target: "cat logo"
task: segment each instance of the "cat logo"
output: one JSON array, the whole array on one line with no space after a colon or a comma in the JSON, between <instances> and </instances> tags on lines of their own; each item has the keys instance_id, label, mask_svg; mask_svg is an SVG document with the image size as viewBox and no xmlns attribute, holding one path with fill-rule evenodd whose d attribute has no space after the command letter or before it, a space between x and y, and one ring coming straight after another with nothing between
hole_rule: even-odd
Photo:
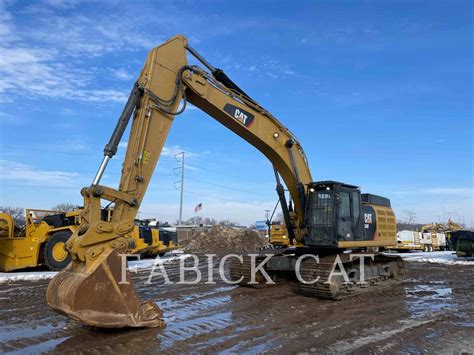
<instances>
[{"instance_id":1,"label":"cat logo","mask_svg":"<svg viewBox=\"0 0 474 355\"><path fill-rule=\"evenodd\" d=\"M236 109L234 114L234 118L235 118L241 122L245 125L246 125L246 121L248 117L247 115L242 112L238 109Z\"/></svg>"},{"instance_id":2,"label":"cat logo","mask_svg":"<svg viewBox=\"0 0 474 355\"><path fill-rule=\"evenodd\" d=\"M226 104L224 107L224 111L239 122L248 128L253 124L254 120L254 115L240 108L230 104Z\"/></svg>"},{"instance_id":3,"label":"cat logo","mask_svg":"<svg viewBox=\"0 0 474 355\"><path fill-rule=\"evenodd\" d=\"M371 224L372 222L372 214L370 213L365 213L364 216L364 220L366 224Z\"/></svg>"}]
</instances>

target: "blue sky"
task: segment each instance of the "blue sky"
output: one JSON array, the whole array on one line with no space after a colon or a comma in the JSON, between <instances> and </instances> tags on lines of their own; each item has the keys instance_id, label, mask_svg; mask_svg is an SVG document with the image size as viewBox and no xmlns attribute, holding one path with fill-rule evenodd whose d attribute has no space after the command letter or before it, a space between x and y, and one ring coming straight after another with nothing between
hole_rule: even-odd
<instances>
[{"instance_id":1,"label":"blue sky","mask_svg":"<svg viewBox=\"0 0 474 355\"><path fill-rule=\"evenodd\" d=\"M265 1L258 2L190 1L107 2L54 0L44 1L0 1L0 204L47 209L60 202L81 203L80 187L89 185L128 93L139 73L149 49L177 33L188 35L190 43L214 65L225 70L231 78L293 131L305 148L315 180L333 179L361 186L363 191L380 194L390 198L399 219L407 219L406 210L416 211L418 222L430 222L451 215L464 217L466 224L474 225L473 186L473 106L472 3L468 1ZM139 216L173 221L178 216L179 192L174 187L175 152L186 151L184 217L192 217L195 204L203 202L203 216L235 220L247 225L263 218L265 209L272 209L276 201L271 165L259 152L200 111L192 108L176 119ZM116 186L124 151L122 147L102 183Z\"/></svg>"}]
</instances>

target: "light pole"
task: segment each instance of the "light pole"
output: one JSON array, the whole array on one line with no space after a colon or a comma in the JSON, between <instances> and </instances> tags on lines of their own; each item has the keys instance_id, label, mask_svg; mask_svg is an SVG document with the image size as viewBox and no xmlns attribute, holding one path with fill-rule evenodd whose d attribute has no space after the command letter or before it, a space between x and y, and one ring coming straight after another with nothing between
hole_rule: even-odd
<instances>
[{"instance_id":1,"label":"light pole","mask_svg":"<svg viewBox=\"0 0 474 355\"><path fill-rule=\"evenodd\" d=\"M268 223L269 219L269 212L272 211L267 209L265 210L266 214L266 220Z\"/></svg>"},{"instance_id":2,"label":"light pole","mask_svg":"<svg viewBox=\"0 0 474 355\"><path fill-rule=\"evenodd\" d=\"M181 169L181 180L174 183L180 183L180 204L179 213L178 226L182 226L182 212L183 204L184 184L184 168L185 152L181 152L176 154L175 155L176 160L180 161L181 160L181 166L182 167L173 169L175 172L177 169ZM178 156L181 155L181 159L179 159Z\"/></svg>"}]
</instances>

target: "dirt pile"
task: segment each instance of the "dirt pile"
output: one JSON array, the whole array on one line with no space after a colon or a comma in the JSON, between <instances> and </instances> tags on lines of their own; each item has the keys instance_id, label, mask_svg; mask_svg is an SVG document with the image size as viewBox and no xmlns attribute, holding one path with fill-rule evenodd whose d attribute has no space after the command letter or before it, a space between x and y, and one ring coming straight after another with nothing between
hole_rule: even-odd
<instances>
[{"instance_id":1,"label":"dirt pile","mask_svg":"<svg viewBox=\"0 0 474 355\"><path fill-rule=\"evenodd\" d=\"M209 229L199 232L192 236L190 240L186 241L183 246L185 252L192 253L214 253L218 254L231 253L241 253L257 251L268 244L268 242L266 238L259 235L256 231L245 229L239 229L228 227L213 226Z\"/></svg>"}]
</instances>

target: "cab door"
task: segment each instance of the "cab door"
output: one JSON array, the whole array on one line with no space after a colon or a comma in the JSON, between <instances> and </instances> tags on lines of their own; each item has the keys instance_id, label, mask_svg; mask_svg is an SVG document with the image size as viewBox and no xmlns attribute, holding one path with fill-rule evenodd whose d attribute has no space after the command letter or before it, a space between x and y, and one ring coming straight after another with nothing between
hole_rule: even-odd
<instances>
[{"instance_id":1,"label":"cab door","mask_svg":"<svg viewBox=\"0 0 474 355\"><path fill-rule=\"evenodd\" d=\"M354 240L353 225L353 220L351 210L351 194L347 191L341 190L336 193L337 207L337 230L338 240L343 240L345 241Z\"/></svg>"}]
</instances>

